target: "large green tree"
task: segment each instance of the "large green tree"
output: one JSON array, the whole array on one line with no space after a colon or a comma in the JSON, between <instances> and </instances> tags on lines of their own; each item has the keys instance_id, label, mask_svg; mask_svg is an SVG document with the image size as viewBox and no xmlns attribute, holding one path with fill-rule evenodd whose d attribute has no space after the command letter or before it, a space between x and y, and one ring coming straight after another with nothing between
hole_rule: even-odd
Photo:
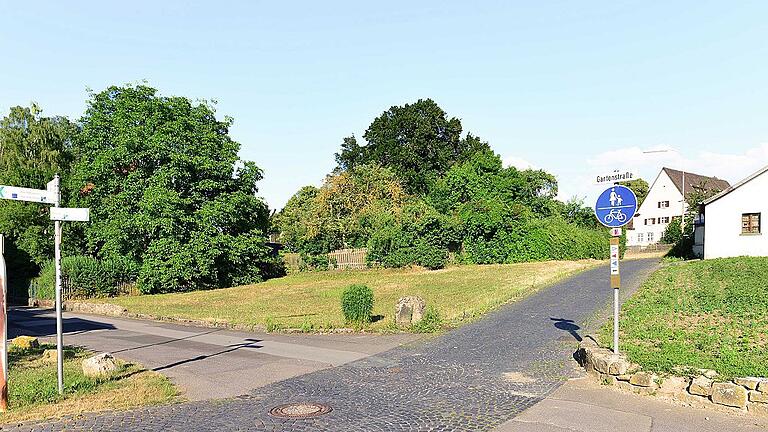
<instances>
[{"instance_id":1,"label":"large green tree","mask_svg":"<svg viewBox=\"0 0 768 432\"><path fill-rule=\"evenodd\" d=\"M374 163L393 170L403 180L407 193L425 194L430 185L445 173L456 162L464 160L477 151L490 149L488 144L469 134L463 138L461 121L457 118L448 118L446 112L430 99L422 99L415 103L392 107L374 120L363 136L366 141L366 145L360 145L354 136L345 138L340 153L335 154L339 169L344 170L353 168L360 165Z\"/></svg>"},{"instance_id":2,"label":"large green tree","mask_svg":"<svg viewBox=\"0 0 768 432\"><path fill-rule=\"evenodd\" d=\"M301 189L288 202L284 208L275 218L275 223L281 234L281 240L291 250L312 254L326 253L339 248L364 246L370 235L370 227L376 224L383 214L389 216L399 213L407 197L404 192L400 181L392 171L377 165L363 165L327 176L323 185L319 188L308 186Z\"/></svg>"},{"instance_id":3,"label":"large green tree","mask_svg":"<svg viewBox=\"0 0 768 432\"><path fill-rule=\"evenodd\" d=\"M9 114L0 120L0 184L7 185L43 189L56 173L65 173L68 169L70 160L69 153L72 139L78 129L64 117L44 117L40 108L33 103L30 107L11 107ZM51 257L53 249L53 231L46 206L34 203L27 203L0 199L0 232L7 236L7 253L9 264L9 279L15 284L21 284L23 279L33 276L38 266Z\"/></svg>"},{"instance_id":4,"label":"large green tree","mask_svg":"<svg viewBox=\"0 0 768 432\"><path fill-rule=\"evenodd\" d=\"M77 158L68 184L73 193L72 205L91 208L92 221L84 230L84 247L89 253L102 257L126 256L141 263L139 286L146 292L174 291L255 282L271 274L273 268L265 236L268 229L268 207L257 195L257 183L263 176L256 164L238 159L239 144L228 135L232 119L217 120L213 107L206 103L193 103L185 97L162 97L151 87L137 85L111 88L91 95L86 112L80 121L82 129L73 151Z\"/></svg>"}]
</instances>

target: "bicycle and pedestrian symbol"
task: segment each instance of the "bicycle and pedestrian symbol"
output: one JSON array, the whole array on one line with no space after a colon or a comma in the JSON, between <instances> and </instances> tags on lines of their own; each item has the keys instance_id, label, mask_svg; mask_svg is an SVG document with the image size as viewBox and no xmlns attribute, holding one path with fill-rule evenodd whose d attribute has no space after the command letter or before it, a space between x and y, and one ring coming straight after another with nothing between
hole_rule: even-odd
<instances>
[{"instance_id":1,"label":"bicycle and pedestrian symbol","mask_svg":"<svg viewBox=\"0 0 768 432\"><path fill-rule=\"evenodd\" d=\"M626 225L632 218L635 214L637 209L637 200L633 191L625 186L615 185L604 190L597 200L595 207L595 214L600 223L608 227L620 227Z\"/></svg>"}]
</instances>

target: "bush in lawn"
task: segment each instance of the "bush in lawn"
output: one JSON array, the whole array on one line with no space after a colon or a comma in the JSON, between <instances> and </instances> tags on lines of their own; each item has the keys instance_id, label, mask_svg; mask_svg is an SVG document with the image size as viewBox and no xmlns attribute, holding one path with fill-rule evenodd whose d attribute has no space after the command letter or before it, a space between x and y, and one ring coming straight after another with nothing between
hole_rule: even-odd
<instances>
[{"instance_id":1,"label":"bush in lawn","mask_svg":"<svg viewBox=\"0 0 768 432\"><path fill-rule=\"evenodd\" d=\"M432 306L428 306L421 320L411 326L412 331L419 333L433 333L438 331L442 328L443 322L438 310Z\"/></svg>"},{"instance_id":2,"label":"bush in lawn","mask_svg":"<svg viewBox=\"0 0 768 432\"><path fill-rule=\"evenodd\" d=\"M373 291L367 285L352 285L343 291L341 303L342 311L347 322L362 324L370 322L374 301Z\"/></svg>"}]
</instances>

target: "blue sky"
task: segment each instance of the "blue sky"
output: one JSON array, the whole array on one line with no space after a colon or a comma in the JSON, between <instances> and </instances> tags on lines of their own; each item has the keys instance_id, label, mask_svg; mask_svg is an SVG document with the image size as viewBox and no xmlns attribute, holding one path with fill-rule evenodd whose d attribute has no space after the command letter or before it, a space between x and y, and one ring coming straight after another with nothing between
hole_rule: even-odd
<instances>
[{"instance_id":1,"label":"blue sky","mask_svg":"<svg viewBox=\"0 0 768 432\"><path fill-rule=\"evenodd\" d=\"M657 1L601 1L497 2L411 1L199 2L157 1L0 3L0 114L12 106L38 102L46 115L61 114L76 118L83 113L88 87L97 91L109 85L145 80L165 94L218 100L218 114L236 119L230 134L243 145L241 157L256 161L266 172L260 191L272 207L281 207L300 186L319 183L334 166L333 156L345 135L361 135L373 118L390 107L430 96L451 115L461 118L466 130L483 138L510 163L546 169L559 177L562 198L578 195L593 198L599 191L590 183L594 173L612 168L634 167L651 181L663 164L737 181L768 161L768 19L768 2ZM678 151L645 156L642 150L670 148Z\"/></svg>"}]
</instances>

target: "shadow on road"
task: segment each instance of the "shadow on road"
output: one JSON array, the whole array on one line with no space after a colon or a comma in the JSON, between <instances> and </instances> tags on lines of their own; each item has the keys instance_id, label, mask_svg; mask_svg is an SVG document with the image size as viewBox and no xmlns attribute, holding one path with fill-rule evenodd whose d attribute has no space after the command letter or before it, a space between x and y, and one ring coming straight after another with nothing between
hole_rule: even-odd
<instances>
[{"instance_id":1,"label":"shadow on road","mask_svg":"<svg viewBox=\"0 0 768 432\"><path fill-rule=\"evenodd\" d=\"M8 329L8 337L13 338L20 335L25 335L39 337L53 336L56 335L56 321L54 316L45 316L52 312L48 310L21 308L11 308L8 313L9 326ZM112 330L116 328L111 324L94 321L78 318L63 318L63 324L64 332L71 335L96 330Z\"/></svg>"},{"instance_id":2,"label":"shadow on road","mask_svg":"<svg viewBox=\"0 0 768 432\"><path fill-rule=\"evenodd\" d=\"M257 339L245 338L245 342L228 346L228 348L218 352L210 354L197 356L192 358L171 363L169 364L151 369L156 372L175 367L181 365L203 360L238 350L244 348L251 348L256 349L264 347L257 344L262 341Z\"/></svg>"},{"instance_id":3,"label":"shadow on road","mask_svg":"<svg viewBox=\"0 0 768 432\"><path fill-rule=\"evenodd\" d=\"M580 327L572 320L565 319L561 318L556 318L550 317L550 320L554 321L554 326L559 329L568 332L572 336L579 342L582 342L582 337L578 334L577 330L580 330Z\"/></svg>"}]
</instances>

